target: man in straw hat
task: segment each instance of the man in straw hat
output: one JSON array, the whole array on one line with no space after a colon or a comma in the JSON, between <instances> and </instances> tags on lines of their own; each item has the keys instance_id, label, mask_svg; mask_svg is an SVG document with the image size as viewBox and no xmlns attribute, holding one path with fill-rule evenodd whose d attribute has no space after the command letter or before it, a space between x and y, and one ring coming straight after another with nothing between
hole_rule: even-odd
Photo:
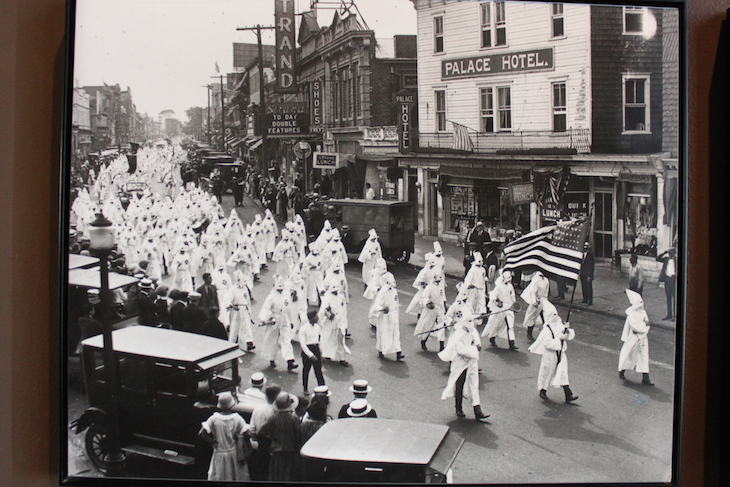
<instances>
[{"instance_id":1,"label":"man in straw hat","mask_svg":"<svg viewBox=\"0 0 730 487\"><path fill-rule=\"evenodd\" d=\"M346 413L346 417L351 418L365 417L370 418L377 418L377 415L375 411L365 398L358 398L349 403Z\"/></svg>"},{"instance_id":2,"label":"man in straw hat","mask_svg":"<svg viewBox=\"0 0 730 487\"><path fill-rule=\"evenodd\" d=\"M354 399L364 399L367 397L368 393L372 391L372 386L370 386L367 380L363 379L357 379L353 381L353 383L348 389L353 393ZM348 408L349 408L352 401L342 405L338 413L338 418L344 418L349 417L347 413Z\"/></svg>"},{"instance_id":3,"label":"man in straw hat","mask_svg":"<svg viewBox=\"0 0 730 487\"><path fill-rule=\"evenodd\" d=\"M144 278L139 281L138 287L139 291L137 301L138 322L140 325L153 326L157 325L157 317L156 308L150 295L153 291L153 283L151 279Z\"/></svg>"},{"instance_id":4,"label":"man in straw hat","mask_svg":"<svg viewBox=\"0 0 730 487\"><path fill-rule=\"evenodd\" d=\"M443 362L450 362L450 372L447 384L441 395L441 399L445 400L451 397L455 397L455 408L457 417L461 418L465 417L462 407L464 396L471 399L476 421L483 421L490 416L483 413L480 406L478 366L479 354L481 347L480 339L474 323L475 316L467 309L462 309L455 317L456 323L445 349L437 354Z\"/></svg>"},{"instance_id":5,"label":"man in straw hat","mask_svg":"<svg viewBox=\"0 0 730 487\"><path fill-rule=\"evenodd\" d=\"M264 392L263 393L263 388L267 382L266 378L262 372L256 372L251 375L250 380L250 387L240 393L246 396L264 401L266 400L266 396Z\"/></svg>"},{"instance_id":6,"label":"man in straw hat","mask_svg":"<svg viewBox=\"0 0 730 487\"><path fill-rule=\"evenodd\" d=\"M566 403L571 403L578 399L578 396L574 396L569 386L567 347L567 341L574 339L575 333L568 323L563 324L554 305L547 300L543 300L542 304L545 323L538 337L528 349L531 352L542 356L538 376L538 387L540 399L548 400L547 393L548 388L563 388Z\"/></svg>"},{"instance_id":7,"label":"man in straw hat","mask_svg":"<svg viewBox=\"0 0 730 487\"><path fill-rule=\"evenodd\" d=\"M625 291L631 304L626 310L627 317L624 326L621 339L624 343L620 351L618 367L620 378L626 381L625 370L633 370L643 375L642 384L650 386L654 385L649 376L649 352L648 333L650 328L648 316L644 308L643 298L636 292L626 289Z\"/></svg>"},{"instance_id":8,"label":"man in straw hat","mask_svg":"<svg viewBox=\"0 0 730 487\"><path fill-rule=\"evenodd\" d=\"M259 429L258 436L268 438L271 442L268 481L297 481L301 479L301 460L299 452L302 445L301 440L300 421L294 412L299 403L299 399L294 395L281 391L274 402L275 414Z\"/></svg>"}]
</instances>

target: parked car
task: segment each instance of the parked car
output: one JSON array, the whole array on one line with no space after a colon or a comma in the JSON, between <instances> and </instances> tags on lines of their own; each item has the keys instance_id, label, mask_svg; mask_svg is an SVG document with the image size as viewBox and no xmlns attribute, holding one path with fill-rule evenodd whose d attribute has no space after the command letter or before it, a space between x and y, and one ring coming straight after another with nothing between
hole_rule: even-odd
<instances>
[{"instance_id":1,"label":"parked car","mask_svg":"<svg viewBox=\"0 0 730 487\"><path fill-rule=\"evenodd\" d=\"M304 464L305 481L320 483L324 482L403 483L451 483L453 478L452 466L465 441L451 432L448 426L411 421L374 418L347 418L327 422L304 444L300 451Z\"/></svg>"},{"instance_id":2,"label":"parked car","mask_svg":"<svg viewBox=\"0 0 730 487\"><path fill-rule=\"evenodd\" d=\"M240 381L238 359L245 354L235 344L224 340L191 333L145 326L129 326L112 332L114 354L118 362L119 382L117 392L119 408L119 426L122 449L129 455L140 455L178 464L192 466L209 460L210 451L201 448L197 433L201 423L216 411L218 393L229 391L235 394ZM96 467L102 470L107 468L108 443L107 438L110 391L106 382L102 334L82 340L82 366L89 407L71 426L77 434L86 430L85 447L89 458ZM243 395L234 409L248 419L254 406L263 402Z\"/></svg>"},{"instance_id":3,"label":"parked car","mask_svg":"<svg viewBox=\"0 0 730 487\"><path fill-rule=\"evenodd\" d=\"M368 237L369 230L374 228L378 234L384 258L400 263L407 263L414 250L415 235L414 214L414 202L378 200L352 199L328 199L317 202L321 207L325 218L329 220L333 228L339 228L347 253L359 253Z\"/></svg>"}]
</instances>

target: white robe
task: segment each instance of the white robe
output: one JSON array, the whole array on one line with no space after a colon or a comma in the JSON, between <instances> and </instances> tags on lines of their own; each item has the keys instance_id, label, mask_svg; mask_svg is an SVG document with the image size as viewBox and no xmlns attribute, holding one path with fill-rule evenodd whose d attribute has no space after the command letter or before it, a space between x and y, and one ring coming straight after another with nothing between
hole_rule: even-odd
<instances>
[{"instance_id":1,"label":"white robe","mask_svg":"<svg viewBox=\"0 0 730 487\"><path fill-rule=\"evenodd\" d=\"M229 335L229 341L238 344L240 349L245 350L248 342L253 342L253 321L251 315L251 306L249 293L249 289L245 286L236 285L230 288L224 299L226 302L220 304L222 309L226 310L227 315L230 328Z\"/></svg>"},{"instance_id":2,"label":"white robe","mask_svg":"<svg viewBox=\"0 0 730 487\"><path fill-rule=\"evenodd\" d=\"M624 342L619 355L618 370L634 370L638 373L649 373L649 351L648 334L650 327L647 312L643 309L636 309L632 307L626 310L627 317L624 326L621 339Z\"/></svg>"},{"instance_id":3,"label":"white robe","mask_svg":"<svg viewBox=\"0 0 730 487\"><path fill-rule=\"evenodd\" d=\"M473 406L480 405L478 368L479 350L476 346L480 344L479 336L475 329L467 330L462 326L458 326L451 335L445 349L438 353L439 358L446 362L451 362L449 378L441 396L443 401L456 395L456 383L465 369L467 374L463 393L465 397L470 398Z\"/></svg>"},{"instance_id":4,"label":"white robe","mask_svg":"<svg viewBox=\"0 0 730 487\"><path fill-rule=\"evenodd\" d=\"M510 310L516 299L514 289L511 283L506 283L499 279L495 288L490 294L489 308L491 313L481 336L488 336L489 338L498 337L513 341L515 340L514 323L514 311ZM499 299L501 306L496 303Z\"/></svg>"},{"instance_id":5,"label":"white robe","mask_svg":"<svg viewBox=\"0 0 730 487\"><path fill-rule=\"evenodd\" d=\"M274 322L271 324L264 325L266 329L262 349L262 354L265 359L270 361L274 361L279 350L285 361L294 360L293 348L291 342L291 323L288 316L287 309L289 302L288 296L284 293L284 289L280 292L273 288L262 305L258 318L263 323Z\"/></svg>"},{"instance_id":6,"label":"white robe","mask_svg":"<svg viewBox=\"0 0 730 487\"><path fill-rule=\"evenodd\" d=\"M305 280L305 297L308 301L310 305L316 305L319 301L318 284L323 281L323 272L321 266L321 259L319 255L316 255L310 252L303 260L302 269L302 274Z\"/></svg>"},{"instance_id":7,"label":"white robe","mask_svg":"<svg viewBox=\"0 0 730 487\"><path fill-rule=\"evenodd\" d=\"M406 309L406 313L414 315L420 313L421 306L420 303L421 296L424 290L430 281L433 271L433 267L423 267L419 272L412 285L416 290L416 292L411 300L411 301Z\"/></svg>"},{"instance_id":8,"label":"white robe","mask_svg":"<svg viewBox=\"0 0 730 487\"><path fill-rule=\"evenodd\" d=\"M445 311L441 297L441 290L437 282L432 281L424 290L421 295L420 302L421 309L419 318L414 331L414 336L418 336L422 341L433 335L430 333L424 333L440 328L436 334L439 341L444 341L445 335L445 331L443 328L445 320ZM429 303L434 305L432 309L428 307Z\"/></svg>"},{"instance_id":9,"label":"white robe","mask_svg":"<svg viewBox=\"0 0 730 487\"><path fill-rule=\"evenodd\" d=\"M568 369L567 340L573 340L576 334L572 328L566 328L564 324L558 319L544 325L535 342L527 349L531 352L542 356L538 376L538 390L546 390L550 387L559 388L565 385L569 385ZM568 331L568 337L564 338L565 331Z\"/></svg>"},{"instance_id":10,"label":"white robe","mask_svg":"<svg viewBox=\"0 0 730 487\"><path fill-rule=\"evenodd\" d=\"M376 349L383 354L392 354L402 351L400 340L399 317L399 303L397 289L387 286L382 288L374 300L369 315L370 322L376 325L377 330L376 335ZM387 314L385 311L386 307L388 310Z\"/></svg>"},{"instance_id":11,"label":"white robe","mask_svg":"<svg viewBox=\"0 0 730 487\"><path fill-rule=\"evenodd\" d=\"M374 268L378 258L382 258L382 249L379 242L368 239L365 244L357 260L362 263L362 279L367 286L371 277L371 273Z\"/></svg>"},{"instance_id":12,"label":"white robe","mask_svg":"<svg viewBox=\"0 0 730 487\"><path fill-rule=\"evenodd\" d=\"M549 298L549 281L546 277L535 274L529 284L521 294L521 297L528 305L522 325L524 328L535 326L538 318L542 309L542 298Z\"/></svg>"},{"instance_id":13,"label":"white robe","mask_svg":"<svg viewBox=\"0 0 730 487\"><path fill-rule=\"evenodd\" d=\"M486 291L485 270L482 266L476 265L472 265L464 279L463 284L467 299L467 303L470 307L473 314L477 315L486 313L487 309L486 304Z\"/></svg>"},{"instance_id":14,"label":"white robe","mask_svg":"<svg viewBox=\"0 0 730 487\"><path fill-rule=\"evenodd\" d=\"M345 359L345 353L349 352L344 342L346 329L345 303L339 291L336 295L328 291L323 297L318 313L319 323L322 331L321 336L321 349L323 358L340 361ZM327 315L328 307L332 312L334 317L330 318Z\"/></svg>"}]
</instances>

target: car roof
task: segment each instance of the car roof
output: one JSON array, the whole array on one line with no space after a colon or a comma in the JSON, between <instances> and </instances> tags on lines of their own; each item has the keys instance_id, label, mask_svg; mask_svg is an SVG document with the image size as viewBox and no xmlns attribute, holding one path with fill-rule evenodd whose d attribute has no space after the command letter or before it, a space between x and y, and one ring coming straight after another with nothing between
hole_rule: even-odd
<instances>
[{"instance_id":1,"label":"car roof","mask_svg":"<svg viewBox=\"0 0 730 487\"><path fill-rule=\"evenodd\" d=\"M443 425L401 420L374 418L346 418L327 422L313 435L301 449L301 455L308 458L337 461L393 464L428 465L449 431L449 426Z\"/></svg>"},{"instance_id":2,"label":"car roof","mask_svg":"<svg viewBox=\"0 0 730 487\"><path fill-rule=\"evenodd\" d=\"M112 335L114 350L118 352L169 360L179 362L186 362L197 363L201 368L206 369L223 362L243 355L236 344L228 341L199 334L141 325L132 325L118 330L114 330ZM97 335L81 341L84 346L103 349L103 335Z\"/></svg>"}]
</instances>

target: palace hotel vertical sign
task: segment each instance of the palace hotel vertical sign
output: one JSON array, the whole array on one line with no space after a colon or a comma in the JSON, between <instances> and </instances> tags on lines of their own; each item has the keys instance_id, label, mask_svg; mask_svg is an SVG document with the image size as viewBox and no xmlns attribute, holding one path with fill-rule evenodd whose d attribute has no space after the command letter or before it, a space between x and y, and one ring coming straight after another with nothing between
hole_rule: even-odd
<instances>
[{"instance_id":1,"label":"palace hotel vertical sign","mask_svg":"<svg viewBox=\"0 0 730 487\"><path fill-rule=\"evenodd\" d=\"M275 91L278 93L298 93L298 87L295 81L295 21L294 0L276 0L275 6L276 44L275 49L277 73L276 87Z\"/></svg>"}]
</instances>

